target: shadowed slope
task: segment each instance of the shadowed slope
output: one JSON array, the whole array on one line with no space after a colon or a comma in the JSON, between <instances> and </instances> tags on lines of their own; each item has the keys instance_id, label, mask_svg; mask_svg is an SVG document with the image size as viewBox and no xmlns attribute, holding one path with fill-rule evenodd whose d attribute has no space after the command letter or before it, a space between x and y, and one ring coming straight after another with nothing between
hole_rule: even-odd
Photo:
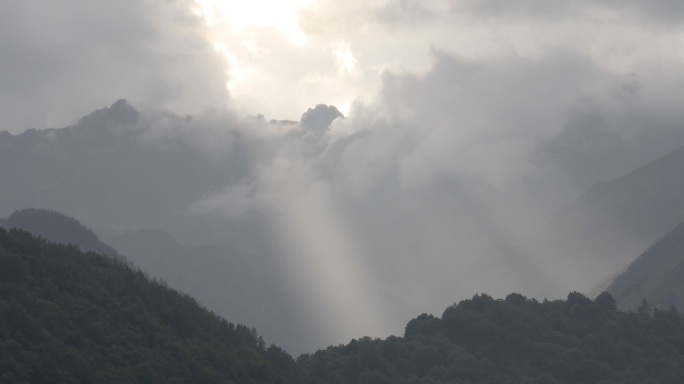
<instances>
[{"instance_id":1,"label":"shadowed slope","mask_svg":"<svg viewBox=\"0 0 684 384\"><path fill-rule=\"evenodd\" d=\"M619 307L627 309L636 309L645 298L650 304L663 308L673 305L678 308L684 308L684 223L680 225L653 244L628 267L626 271L617 277L607 289L614 295Z\"/></svg>"},{"instance_id":2,"label":"shadowed slope","mask_svg":"<svg viewBox=\"0 0 684 384\"><path fill-rule=\"evenodd\" d=\"M195 300L147 279L142 272L136 272L118 261L92 253L84 253L73 246L54 245L33 237L24 231L0 229L0 355L0 381L10 383L101 382L144 383L160 382L173 383L248 383L301 382L299 372L290 356L277 347L266 348L254 330L227 322L198 305Z\"/></svg>"}]
</instances>

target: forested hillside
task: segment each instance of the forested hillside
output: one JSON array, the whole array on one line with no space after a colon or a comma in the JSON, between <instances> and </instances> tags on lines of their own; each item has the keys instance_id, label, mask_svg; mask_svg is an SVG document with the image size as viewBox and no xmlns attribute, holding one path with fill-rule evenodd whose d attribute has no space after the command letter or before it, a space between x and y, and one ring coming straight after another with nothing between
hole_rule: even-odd
<instances>
[{"instance_id":1,"label":"forested hillside","mask_svg":"<svg viewBox=\"0 0 684 384\"><path fill-rule=\"evenodd\" d=\"M155 383L376 383L678 383L684 381L684 321L674 308L665 311L642 306L635 312L617 312L614 298L607 292L592 300L574 291L564 300L539 302L514 293L499 301L482 293L445 309L441 318L424 314L408 322L403 337L392 336L383 340L366 337L297 358L297 363L279 347L267 347L253 329L230 323L202 308L193 298L175 292L116 260L91 253L83 253L76 246L54 245L20 230L0 230L0 379L2 383L106 382Z\"/></svg>"},{"instance_id":2,"label":"forested hillside","mask_svg":"<svg viewBox=\"0 0 684 384\"><path fill-rule=\"evenodd\" d=\"M33 237L25 231L0 229L0 383L83 383L111 382L124 383L297 383L303 380L292 358L278 347L267 347L253 329L230 323L203 308L192 298L149 280L142 272L133 270L119 261L92 253L84 253L74 246L56 245Z\"/></svg>"},{"instance_id":3,"label":"forested hillside","mask_svg":"<svg viewBox=\"0 0 684 384\"><path fill-rule=\"evenodd\" d=\"M409 383L627 383L684 383L684 321L676 311L652 311L644 306L635 313L616 312L614 299L606 292L593 301L576 292L568 295L567 300L537 302L518 294L510 294L503 300L496 300L486 295L478 295L447 308L441 318L424 314L407 323L404 337L390 337L384 340L367 338L353 340L348 344L300 356L298 363L311 374L312 383L354 383L358 384Z\"/></svg>"},{"instance_id":4,"label":"forested hillside","mask_svg":"<svg viewBox=\"0 0 684 384\"><path fill-rule=\"evenodd\" d=\"M301 353L310 351L304 347L311 336L310 330L306 322L300 319L303 310L286 290L287 286L274 276L271 269L260 267L258 261L244 255L229 246L189 246L179 242L167 232L160 230L145 230L102 237L136 265L151 276L164 280L172 287L193 296L222 317L256 327L268 342L273 342L287 349L292 353Z\"/></svg>"}]
</instances>

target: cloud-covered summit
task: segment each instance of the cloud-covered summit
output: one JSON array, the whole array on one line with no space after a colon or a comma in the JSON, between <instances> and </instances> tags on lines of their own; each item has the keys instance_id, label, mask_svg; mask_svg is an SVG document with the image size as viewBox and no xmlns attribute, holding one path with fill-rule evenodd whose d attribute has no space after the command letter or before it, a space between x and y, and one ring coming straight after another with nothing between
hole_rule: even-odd
<instances>
[{"instance_id":1,"label":"cloud-covered summit","mask_svg":"<svg viewBox=\"0 0 684 384\"><path fill-rule=\"evenodd\" d=\"M140 115L137 109L130 104L126 99L119 99L110 106L98 110L81 118L79 121L79 125L96 127L117 126L132 125L138 122Z\"/></svg>"},{"instance_id":2,"label":"cloud-covered summit","mask_svg":"<svg viewBox=\"0 0 684 384\"><path fill-rule=\"evenodd\" d=\"M335 119L344 117L342 113L333 105L328 106L320 103L313 108L310 108L301 116L300 123L303 129L315 132L324 132L329 130L331 124Z\"/></svg>"}]
</instances>

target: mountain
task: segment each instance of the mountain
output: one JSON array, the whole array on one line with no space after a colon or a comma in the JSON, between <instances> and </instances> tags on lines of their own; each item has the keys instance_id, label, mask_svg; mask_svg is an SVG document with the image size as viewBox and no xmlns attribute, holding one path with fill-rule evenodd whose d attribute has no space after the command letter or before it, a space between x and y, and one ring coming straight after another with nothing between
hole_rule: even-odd
<instances>
[{"instance_id":1,"label":"mountain","mask_svg":"<svg viewBox=\"0 0 684 384\"><path fill-rule=\"evenodd\" d=\"M265 218L248 212L235 220L219 214L199 214L192 209L194 203L241 179L255 163L230 127L220 127L227 137L215 132L211 135L212 143L221 138L227 141L211 151L195 140L202 130L211 128L212 122L195 122L192 117L180 117L173 115L143 116L124 99L81 118L77 124L59 129L29 130L20 134L0 133L0 217L7 217L13 212L28 207L40 207L74 217L98 233L102 227L125 236L113 246L122 254L130 253L130 257L147 272L170 283L174 287L195 295L217 312L263 326L266 339L289 347L295 343L305 343L311 325L292 317L300 304L273 286L278 283L278 252L267 240L268 223ZM155 237L149 230L167 233L174 239L142 240L147 236ZM155 240L160 240L166 249L155 249ZM294 351L303 351L308 345L291 347ZM273 318L265 313L277 314ZM246 284L238 288L238 282Z\"/></svg>"},{"instance_id":2,"label":"mountain","mask_svg":"<svg viewBox=\"0 0 684 384\"><path fill-rule=\"evenodd\" d=\"M611 275L623 265L640 254L650 244L679 223L684 221L684 146L633 171L614 180L597 184L576 200L565 207L554 216L544 230L534 239L541 244L538 251L540 267L552 271L561 289L588 287L594 285ZM581 281L567 282L564 276L583 276ZM543 259L561 260L553 264L544 264Z\"/></svg>"},{"instance_id":3,"label":"mountain","mask_svg":"<svg viewBox=\"0 0 684 384\"><path fill-rule=\"evenodd\" d=\"M175 289L192 296L223 317L233 321L257 327L268 341L276 343L295 353L305 351L310 336L307 327L297 320L301 311L296 305L290 292L284 291L285 283L278 283L277 277L269 274L269 270L260 268L256 260L245 259L239 252L227 246L190 246L180 243L165 230L144 230L120 233L102 230L108 244L103 243L95 233L75 219L55 211L39 209L24 209L13 213L6 219L6 227L21 229L55 243L77 245L82 251L91 251L129 262L154 278L162 280Z\"/></svg>"},{"instance_id":4,"label":"mountain","mask_svg":"<svg viewBox=\"0 0 684 384\"><path fill-rule=\"evenodd\" d=\"M298 358L298 363L311 377L311 383L361 383L365 384L442 383L684 383L684 319L674 311L645 311L628 313L615 311L615 300L606 292L592 300L574 291L564 300L538 302L518 294L510 294L503 300L496 300L486 295L478 295L447 308L441 318L424 314L408 322L403 337L392 336L385 339L360 338L343 345L332 347Z\"/></svg>"},{"instance_id":5,"label":"mountain","mask_svg":"<svg viewBox=\"0 0 684 384\"><path fill-rule=\"evenodd\" d=\"M118 233L102 231L103 238L145 272L156 278L161 279L174 288L191 295L220 315L233 321L254 325L267 340L282 346L292 353L302 353L309 348L311 335L307 326L307 321L301 319L301 309L293 298L294 293L285 290L287 286L286 282L279 281L269 268L261 268L258 260L227 246L190 246L181 243L166 231L160 230L142 230L130 232Z\"/></svg>"},{"instance_id":6,"label":"mountain","mask_svg":"<svg viewBox=\"0 0 684 384\"><path fill-rule=\"evenodd\" d=\"M141 271L136 271L116 260L93 253L84 253L74 246L52 244L20 230L0 230L0 383L107 382L148 383L302 383L302 375L292 358L278 347L267 347L253 329L230 323L201 307L193 298L151 281Z\"/></svg>"},{"instance_id":7,"label":"mountain","mask_svg":"<svg viewBox=\"0 0 684 384\"><path fill-rule=\"evenodd\" d=\"M662 308L667 308L673 305L678 308L684 308L684 224L679 224L675 229L668 233L653 244L642 254L621 274L617 277L607 289L616 299L619 307L627 309L636 309L645 298L649 304Z\"/></svg>"},{"instance_id":8,"label":"mountain","mask_svg":"<svg viewBox=\"0 0 684 384\"><path fill-rule=\"evenodd\" d=\"M149 383L375 383L464 383L485 382L508 383L540 382L547 383L675 383L684 381L684 318L673 309L665 311L640 307L637 312L617 312L614 298L607 292L592 300L575 291L562 300L540 302L514 293L499 301L483 293L447 308L440 318L425 313L407 323L403 337L391 336L383 340L364 337L293 359L278 346L267 347L254 329L230 323L201 307L195 299L171 289L116 260L90 252L85 254L75 246L53 244L16 229L0 231L0 383L109 382Z\"/></svg>"},{"instance_id":9,"label":"mountain","mask_svg":"<svg viewBox=\"0 0 684 384\"><path fill-rule=\"evenodd\" d=\"M80 119L77 124L59 129L29 130L15 136L3 131L0 135L0 197L0 216L6 216L14 211L28 207L40 207L61 212L74 217L90 226L94 224L127 229L163 228L181 234L229 241L234 238L250 239L248 221L227 231L196 221L189 206L208 193L230 184L245 170L247 159L239 149L228 151L209 153L181 134L161 134L132 106L124 100L119 100L110 106L96 111ZM190 125L192 120L166 114L161 123L173 133L173 127Z\"/></svg>"},{"instance_id":10,"label":"mountain","mask_svg":"<svg viewBox=\"0 0 684 384\"><path fill-rule=\"evenodd\" d=\"M114 248L102 242L94 232L88 228L84 226L77 220L55 211L31 208L17 211L11 214L4 222L5 228L15 228L24 230L36 236L41 237L51 242L63 244L72 244L77 246L84 251L90 251L125 260Z\"/></svg>"}]
</instances>

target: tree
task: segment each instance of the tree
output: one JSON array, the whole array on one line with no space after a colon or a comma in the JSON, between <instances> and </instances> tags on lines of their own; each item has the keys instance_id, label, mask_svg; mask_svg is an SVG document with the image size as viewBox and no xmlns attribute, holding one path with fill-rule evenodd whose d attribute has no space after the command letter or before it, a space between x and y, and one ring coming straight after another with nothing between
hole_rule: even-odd
<instances>
[{"instance_id":1,"label":"tree","mask_svg":"<svg viewBox=\"0 0 684 384\"><path fill-rule=\"evenodd\" d=\"M612 295L608 291L604 291L595 298L594 303L603 310L612 312L617 309L616 305L616 301Z\"/></svg>"}]
</instances>

